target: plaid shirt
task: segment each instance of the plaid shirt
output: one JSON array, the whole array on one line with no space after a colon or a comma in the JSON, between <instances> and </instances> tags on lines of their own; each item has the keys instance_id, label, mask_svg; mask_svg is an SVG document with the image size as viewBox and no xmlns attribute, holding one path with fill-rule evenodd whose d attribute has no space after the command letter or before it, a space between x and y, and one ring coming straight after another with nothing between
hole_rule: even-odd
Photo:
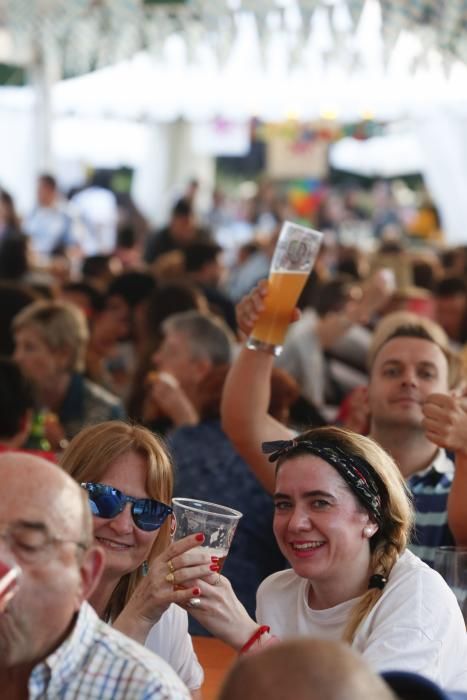
<instances>
[{"instance_id":1,"label":"plaid shirt","mask_svg":"<svg viewBox=\"0 0 467 700\"><path fill-rule=\"evenodd\" d=\"M59 648L34 668L29 680L29 700L111 700L189 700L189 692L170 667L158 657L100 620L89 604L83 603L73 630L69 637L61 644Z\"/></svg>"}]
</instances>

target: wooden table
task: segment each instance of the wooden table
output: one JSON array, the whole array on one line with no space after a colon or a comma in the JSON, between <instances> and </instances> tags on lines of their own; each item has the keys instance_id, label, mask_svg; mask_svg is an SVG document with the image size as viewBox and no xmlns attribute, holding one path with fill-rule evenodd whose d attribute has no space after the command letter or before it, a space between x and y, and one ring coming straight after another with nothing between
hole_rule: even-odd
<instances>
[{"instance_id":1,"label":"wooden table","mask_svg":"<svg viewBox=\"0 0 467 700\"><path fill-rule=\"evenodd\" d=\"M219 691L226 673L237 656L234 650L219 640L214 638L198 636L193 636L193 645L196 653L205 673L205 680L202 689L203 700L216 700Z\"/></svg>"}]
</instances>

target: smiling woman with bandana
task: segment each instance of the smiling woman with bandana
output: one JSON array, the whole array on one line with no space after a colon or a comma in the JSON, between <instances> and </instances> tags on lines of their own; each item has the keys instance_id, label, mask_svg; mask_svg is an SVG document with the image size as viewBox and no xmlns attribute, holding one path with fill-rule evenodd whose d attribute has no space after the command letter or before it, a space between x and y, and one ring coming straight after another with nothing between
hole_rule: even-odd
<instances>
[{"instance_id":1,"label":"smiling woman with bandana","mask_svg":"<svg viewBox=\"0 0 467 700\"><path fill-rule=\"evenodd\" d=\"M272 575L261 584L257 597L257 623L248 617L224 576L216 587L200 580L201 606L190 612L213 633L241 652L255 651L278 638L311 637L346 641L363 656L376 671L397 670L417 672L452 690L467 691L467 639L464 622L456 599L440 576L406 549L413 523L413 511L405 482L393 460L372 440L339 428L325 427L310 430L294 439L263 444L263 449L276 464L274 532L279 546L292 568Z\"/></svg>"}]
</instances>

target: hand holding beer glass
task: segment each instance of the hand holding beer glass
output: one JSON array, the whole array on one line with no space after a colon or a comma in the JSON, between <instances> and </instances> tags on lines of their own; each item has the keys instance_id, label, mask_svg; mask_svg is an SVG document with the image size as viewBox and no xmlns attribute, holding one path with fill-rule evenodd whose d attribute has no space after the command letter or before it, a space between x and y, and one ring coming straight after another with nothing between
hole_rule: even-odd
<instances>
[{"instance_id":1,"label":"hand holding beer glass","mask_svg":"<svg viewBox=\"0 0 467 700\"><path fill-rule=\"evenodd\" d=\"M189 535L200 533L204 533L204 541L202 546L208 549L211 557L217 557L220 574L225 561L239 521L243 514L238 511L221 505L196 499L182 498L174 498L172 502L173 514L176 520L176 527L173 539L176 541ZM194 598L189 601L192 606L199 605L200 599Z\"/></svg>"},{"instance_id":2,"label":"hand holding beer glass","mask_svg":"<svg viewBox=\"0 0 467 700\"><path fill-rule=\"evenodd\" d=\"M285 337L293 310L314 264L323 236L320 232L289 222L285 222L282 227L271 264L269 277L268 292L265 301L265 306L256 323L247 342L247 348L268 352L277 356L281 353Z\"/></svg>"}]
</instances>

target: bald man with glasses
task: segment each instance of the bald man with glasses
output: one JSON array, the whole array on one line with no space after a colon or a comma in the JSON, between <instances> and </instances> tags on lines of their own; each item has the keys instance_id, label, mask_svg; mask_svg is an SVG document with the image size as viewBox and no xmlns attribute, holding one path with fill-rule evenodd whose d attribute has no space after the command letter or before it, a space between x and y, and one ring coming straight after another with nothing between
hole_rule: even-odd
<instances>
[{"instance_id":1,"label":"bald man with glasses","mask_svg":"<svg viewBox=\"0 0 467 700\"><path fill-rule=\"evenodd\" d=\"M1 696L13 700L27 698L59 698L67 700L85 697L139 699L144 698L186 700L190 694L173 671L159 658L101 621L86 601L98 582L102 572L104 553L93 541L91 516L86 494L73 480L56 466L38 457L14 453L0 454L0 481L2 485L0 504L0 564L3 557L14 560L22 572L17 593L0 616L0 680Z\"/></svg>"}]
</instances>

